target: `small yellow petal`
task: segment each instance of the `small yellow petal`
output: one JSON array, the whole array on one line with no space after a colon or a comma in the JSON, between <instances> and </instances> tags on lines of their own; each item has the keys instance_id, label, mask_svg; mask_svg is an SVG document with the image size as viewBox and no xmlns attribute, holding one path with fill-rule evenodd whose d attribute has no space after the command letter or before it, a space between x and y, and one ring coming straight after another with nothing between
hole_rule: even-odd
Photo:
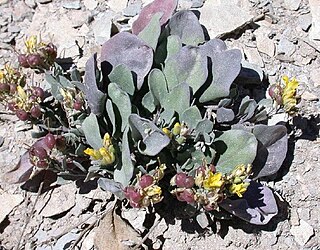
<instances>
[{"instance_id":1,"label":"small yellow petal","mask_svg":"<svg viewBox=\"0 0 320 250\"><path fill-rule=\"evenodd\" d=\"M27 100L27 94L26 93L21 86L17 86L17 89L19 97L23 100Z\"/></svg>"},{"instance_id":2,"label":"small yellow petal","mask_svg":"<svg viewBox=\"0 0 320 250\"><path fill-rule=\"evenodd\" d=\"M103 140L103 144L105 148L107 148L112 144L110 135L108 134L110 133L106 133L104 136Z\"/></svg>"},{"instance_id":3,"label":"small yellow petal","mask_svg":"<svg viewBox=\"0 0 320 250\"><path fill-rule=\"evenodd\" d=\"M203 182L203 187L208 190L220 188L224 183L223 178L222 180L222 175L221 173L217 173L213 174L210 170L209 174L210 175L206 177Z\"/></svg>"},{"instance_id":4,"label":"small yellow petal","mask_svg":"<svg viewBox=\"0 0 320 250\"><path fill-rule=\"evenodd\" d=\"M157 195L161 195L162 193L161 187L160 187L156 185L153 185L149 187L146 192L148 196L151 196L149 197Z\"/></svg>"}]
</instances>

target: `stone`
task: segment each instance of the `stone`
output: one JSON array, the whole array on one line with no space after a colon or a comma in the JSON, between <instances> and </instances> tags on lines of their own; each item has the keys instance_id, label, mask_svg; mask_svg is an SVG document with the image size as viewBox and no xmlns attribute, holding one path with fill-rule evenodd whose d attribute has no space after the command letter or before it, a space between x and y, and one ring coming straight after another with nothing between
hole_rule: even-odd
<instances>
[{"instance_id":1,"label":"stone","mask_svg":"<svg viewBox=\"0 0 320 250\"><path fill-rule=\"evenodd\" d=\"M67 9L76 9L76 10L81 8L80 1L81 0L65 0L62 4L63 7Z\"/></svg>"},{"instance_id":2,"label":"stone","mask_svg":"<svg viewBox=\"0 0 320 250\"><path fill-rule=\"evenodd\" d=\"M117 12L115 13L121 12L126 8L128 1L129 0L108 0L107 3L107 4L112 11Z\"/></svg>"},{"instance_id":3,"label":"stone","mask_svg":"<svg viewBox=\"0 0 320 250\"><path fill-rule=\"evenodd\" d=\"M50 217L61 214L61 213L69 211L71 208L75 206L75 202L76 198L75 194L77 189L76 190L75 184L71 183L73 184L67 184L54 189L50 198L43 209L42 210L40 214L45 217Z\"/></svg>"},{"instance_id":4,"label":"stone","mask_svg":"<svg viewBox=\"0 0 320 250\"><path fill-rule=\"evenodd\" d=\"M133 17L140 13L140 12L142 8L142 3L138 1L128 5L123 11L124 12L122 12L124 16Z\"/></svg>"},{"instance_id":5,"label":"stone","mask_svg":"<svg viewBox=\"0 0 320 250\"><path fill-rule=\"evenodd\" d=\"M312 27L311 27L309 35L311 39L318 40L320 40L320 1L318 0L309 0L310 10L312 17Z\"/></svg>"},{"instance_id":6,"label":"stone","mask_svg":"<svg viewBox=\"0 0 320 250\"><path fill-rule=\"evenodd\" d=\"M257 48L259 52L263 53L271 57L273 57L275 52L275 45L273 41L273 40L268 37L269 29L267 28L261 28L263 27L259 28L254 32L254 34L256 37Z\"/></svg>"},{"instance_id":7,"label":"stone","mask_svg":"<svg viewBox=\"0 0 320 250\"><path fill-rule=\"evenodd\" d=\"M10 213L10 212L24 200L23 196L19 194L9 194L2 191L0 191L0 205L1 203L0 210L0 224Z\"/></svg>"},{"instance_id":8,"label":"stone","mask_svg":"<svg viewBox=\"0 0 320 250\"><path fill-rule=\"evenodd\" d=\"M314 230L312 226L309 225L306 221L302 220L300 220L300 225L298 226L294 226L290 229L290 233L294 236L295 241L301 246L304 246L314 234Z\"/></svg>"},{"instance_id":9,"label":"stone","mask_svg":"<svg viewBox=\"0 0 320 250\"><path fill-rule=\"evenodd\" d=\"M284 5L286 9L295 11L299 9L301 2L301 0L284 0Z\"/></svg>"},{"instance_id":10,"label":"stone","mask_svg":"<svg viewBox=\"0 0 320 250\"><path fill-rule=\"evenodd\" d=\"M37 2L36 4L35 0L25 0L25 4L31 8L34 9L37 7Z\"/></svg>"},{"instance_id":11,"label":"stone","mask_svg":"<svg viewBox=\"0 0 320 250\"><path fill-rule=\"evenodd\" d=\"M285 38L281 38L277 47L277 54L283 54L287 56L291 56L295 51L296 49L294 44L287 39Z\"/></svg>"},{"instance_id":12,"label":"stone","mask_svg":"<svg viewBox=\"0 0 320 250\"><path fill-rule=\"evenodd\" d=\"M217 37L233 31L248 21L252 19L253 16L243 9L235 5L224 4L216 5L215 1L207 1L202 8L200 18L200 23L205 26L207 30L210 37L211 38Z\"/></svg>"},{"instance_id":13,"label":"stone","mask_svg":"<svg viewBox=\"0 0 320 250\"><path fill-rule=\"evenodd\" d=\"M244 52L246 56L249 63L255 64L263 68L264 67L264 63L257 49L258 48L244 47Z\"/></svg>"},{"instance_id":14,"label":"stone","mask_svg":"<svg viewBox=\"0 0 320 250\"><path fill-rule=\"evenodd\" d=\"M42 4L46 4L52 2L52 0L36 0L36 2Z\"/></svg>"},{"instance_id":15,"label":"stone","mask_svg":"<svg viewBox=\"0 0 320 250\"><path fill-rule=\"evenodd\" d=\"M8 27L8 32L14 33L18 33L22 30L21 29L19 26L15 25L11 25L9 26Z\"/></svg>"},{"instance_id":16,"label":"stone","mask_svg":"<svg viewBox=\"0 0 320 250\"><path fill-rule=\"evenodd\" d=\"M97 16L92 25L92 27L94 35L95 40L97 44L102 44L107 40L110 38L111 33L112 19L113 15L112 12L108 11L104 13L101 13Z\"/></svg>"},{"instance_id":17,"label":"stone","mask_svg":"<svg viewBox=\"0 0 320 250\"><path fill-rule=\"evenodd\" d=\"M8 3L10 1L8 0L0 0L0 5L3 5Z\"/></svg>"},{"instance_id":18,"label":"stone","mask_svg":"<svg viewBox=\"0 0 320 250\"><path fill-rule=\"evenodd\" d=\"M0 136L0 148L4 143L4 137L2 136Z\"/></svg>"},{"instance_id":19,"label":"stone","mask_svg":"<svg viewBox=\"0 0 320 250\"><path fill-rule=\"evenodd\" d=\"M319 87L320 85L320 72L319 68L317 68L313 69L310 73L310 77L313 82L314 87Z\"/></svg>"},{"instance_id":20,"label":"stone","mask_svg":"<svg viewBox=\"0 0 320 250\"><path fill-rule=\"evenodd\" d=\"M97 7L98 3L97 0L84 0L84 4L87 9L89 10L93 10Z\"/></svg>"},{"instance_id":21,"label":"stone","mask_svg":"<svg viewBox=\"0 0 320 250\"><path fill-rule=\"evenodd\" d=\"M304 91L301 96L302 99L309 101L315 101L319 100L318 96L310 92L306 91Z\"/></svg>"},{"instance_id":22,"label":"stone","mask_svg":"<svg viewBox=\"0 0 320 250\"><path fill-rule=\"evenodd\" d=\"M308 31L308 30L312 24L312 18L311 14L304 14L306 15L302 15L298 17L298 25L302 30L307 31Z\"/></svg>"}]
</instances>

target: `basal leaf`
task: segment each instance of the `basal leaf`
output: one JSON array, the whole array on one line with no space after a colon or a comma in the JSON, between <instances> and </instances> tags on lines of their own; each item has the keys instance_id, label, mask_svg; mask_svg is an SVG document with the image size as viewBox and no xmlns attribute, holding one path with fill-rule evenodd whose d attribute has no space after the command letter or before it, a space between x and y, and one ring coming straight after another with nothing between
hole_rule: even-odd
<instances>
[{"instance_id":1,"label":"basal leaf","mask_svg":"<svg viewBox=\"0 0 320 250\"><path fill-rule=\"evenodd\" d=\"M172 15L177 5L177 0L154 0L154 1L144 7L141 11L138 18L133 22L132 27L132 33L136 35L138 35L150 22L150 21L155 14L161 12L163 13L162 18L161 16L160 22L161 26L167 22Z\"/></svg>"},{"instance_id":2,"label":"basal leaf","mask_svg":"<svg viewBox=\"0 0 320 250\"><path fill-rule=\"evenodd\" d=\"M118 83L117 84L118 86L129 94L132 95L134 94L135 89L133 77L131 71L124 65L120 64L116 66L109 75L110 82Z\"/></svg>"},{"instance_id":3,"label":"basal leaf","mask_svg":"<svg viewBox=\"0 0 320 250\"><path fill-rule=\"evenodd\" d=\"M125 186L129 185L131 179L133 175L134 167L133 163L132 163L129 145L128 134L129 132L129 128L127 127L123 134L121 150L122 155L121 157L121 161L118 163L114 172L114 179L115 181L121 183L125 188Z\"/></svg>"},{"instance_id":4,"label":"basal leaf","mask_svg":"<svg viewBox=\"0 0 320 250\"><path fill-rule=\"evenodd\" d=\"M108 93L112 101L117 107L120 113L121 119L121 131L125 131L124 130L128 124L128 117L130 116L131 112L131 102L129 97L127 93L120 88L116 83L110 83L108 87Z\"/></svg>"},{"instance_id":5,"label":"basal leaf","mask_svg":"<svg viewBox=\"0 0 320 250\"><path fill-rule=\"evenodd\" d=\"M215 161L218 171L221 171L223 173L228 173L234 169L237 165L244 164L252 164L256 156L258 143L256 137L252 133L241 130L235 130L224 131L223 134L214 140L214 144L216 148L217 154L217 158Z\"/></svg>"},{"instance_id":6,"label":"basal leaf","mask_svg":"<svg viewBox=\"0 0 320 250\"><path fill-rule=\"evenodd\" d=\"M170 29L170 34L179 36L183 44L196 46L201 43L205 41L204 33L202 28L196 15L191 11L187 10L176 12L170 20L168 25Z\"/></svg>"},{"instance_id":7,"label":"basal leaf","mask_svg":"<svg viewBox=\"0 0 320 250\"><path fill-rule=\"evenodd\" d=\"M102 143L98 121L96 116L92 113L83 121L82 125L82 129L88 143L92 148L97 149L101 148L103 146Z\"/></svg>"},{"instance_id":8,"label":"basal leaf","mask_svg":"<svg viewBox=\"0 0 320 250\"><path fill-rule=\"evenodd\" d=\"M11 170L3 175L3 180L8 183L13 184L21 183L25 182L31 178L33 174L33 176L43 170L38 168L36 172L34 171L35 167L34 166L31 162L30 160L29 151L27 151L21 156L19 161L15 168ZM49 154L50 149L49 149L44 141L44 139L42 138L34 143L31 147L37 147L44 148L48 153Z\"/></svg>"},{"instance_id":9,"label":"basal leaf","mask_svg":"<svg viewBox=\"0 0 320 250\"><path fill-rule=\"evenodd\" d=\"M183 115L182 114L190 105L190 90L189 86L185 83L181 83L172 89L171 91L166 97L163 103L162 104L165 109L172 110L176 111L179 115Z\"/></svg>"},{"instance_id":10,"label":"basal leaf","mask_svg":"<svg viewBox=\"0 0 320 250\"><path fill-rule=\"evenodd\" d=\"M115 181L111 179L105 178L99 178L97 182L99 186L103 191L107 191L110 192L115 195L121 199L123 199L125 198L124 194L123 189L124 188L121 183Z\"/></svg>"},{"instance_id":11,"label":"basal leaf","mask_svg":"<svg viewBox=\"0 0 320 250\"><path fill-rule=\"evenodd\" d=\"M155 105L155 101L154 97L151 92L147 92L149 93L146 93L142 99L142 104L148 111L152 113L155 109L156 108Z\"/></svg>"},{"instance_id":12,"label":"basal leaf","mask_svg":"<svg viewBox=\"0 0 320 250\"><path fill-rule=\"evenodd\" d=\"M141 153L151 156L155 156L164 148L170 143L169 137L165 134L152 122L148 119L142 118L136 114L131 114L129 118L129 122L131 127L132 132L132 136L134 137L136 141L139 141L139 146Z\"/></svg>"},{"instance_id":13,"label":"basal leaf","mask_svg":"<svg viewBox=\"0 0 320 250\"><path fill-rule=\"evenodd\" d=\"M167 37L167 58L169 58L174 55L178 53L181 49L182 47L182 43L180 37L176 35L171 35Z\"/></svg>"},{"instance_id":14,"label":"basal leaf","mask_svg":"<svg viewBox=\"0 0 320 250\"><path fill-rule=\"evenodd\" d=\"M255 179L271 175L276 173L280 168L282 164L286 157L288 146L287 130L285 126L281 125L270 126L264 125L256 125L253 130L253 134L255 135L259 142L257 156L253 165L253 176Z\"/></svg>"},{"instance_id":15,"label":"basal leaf","mask_svg":"<svg viewBox=\"0 0 320 250\"><path fill-rule=\"evenodd\" d=\"M229 95L231 85L240 72L241 66L241 52L237 49L225 50L225 44L219 40L211 40L204 45L200 46L201 51L203 56L206 56L210 58L212 65L212 82L200 97L200 102L206 102L215 100L219 98L225 97Z\"/></svg>"},{"instance_id":16,"label":"basal leaf","mask_svg":"<svg viewBox=\"0 0 320 250\"><path fill-rule=\"evenodd\" d=\"M84 85L83 92L84 90L85 97L87 101L92 113L96 115L100 115L103 111L105 106L105 101L106 95L98 89L97 84L96 75L97 65L96 58L96 54L94 54L94 55L90 57L86 64L85 68Z\"/></svg>"},{"instance_id":17,"label":"basal leaf","mask_svg":"<svg viewBox=\"0 0 320 250\"><path fill-rule=\"evenodd\" d=\"M153 69L150 73L148 77L148 82L150 91L152 94L154 98L155 104L158 105L163 102L168 93L166 80L164 75L162 71L158 69Z\"/></svg>"},{"instance_id":18,"label":"basal leaf","mask_svg":"<svg viewBox=\"0 0 320 250\"><path fill-rule=\"evenodd\" d=\"M199 110L196 106L191 106L193 107L190 107L183 112L180 118L180 121L186 123L190 129L194 129L201 120L202 119L201 114Z\"/></svg>"},{"instance_id":19,"label":"basal leaf","mask_svg":"<svg viewBox=\"0 0 320 250\"><path fill-rule=\"evenodd\" d=\"M246 192L244 193L243 198L234 200L228 199L223 200L219 205L221 207L232 214L252 224L259 225L265 225L278 213L278 209L276 201L271 190L267 187L261 184L254 181L251 181L249 186Z\"/></svg>"},{"instance_id":20,"label":"basal leaf","mask_svg":"<svg viewBox=\"0 0 320 250\"><path fill-rule=\"evenodd\" d=\"M138 36L150 46L153 50L157 50L156 49L158 42L159 37L161 32L160 20L163 14L162 12L157 12L159 13L155 13L151 19L149 24L140 32Z\"/></svg>"},{"instance_id":21,"label":"basal leaf","mask_svg":"<svg viewBox=\"0 0 320 250\"><path fill-rule=\"evenodd\" d=\"M128 69L136 74L137 88L139 90L144 82L144 78L150 70L153 62L153 52L152 48L148 46L145 42L138 37L130 33L126 32L122 32L117 34L110 39L102 45L101 55L101 59L102 65L109 63L113 68L121 64L126 66Z\"/></svg>"},{"instance_id":22,"label":"basal leaf","mask_svg":"<svg viewBox=\"0 0 320 250\"><path fill-rule=\"evenodd\" d=\"M208 76L207 62L207 58L203 56L199 48L190 46L185 46L176 54L172 56L167 59L165 64L164 73L166 77L169 91L170 91L177 85L185 82L191 87L194 93L204 84Z\"/></svg>"},{"instance_id":23,"label":"basal leaf","mask_svg":"<svg viewBox=\"0 0 320 250\"><path fill-rule=\"evenodd\" d=\"M234 118L235 117L234 113L232 109L228 109L223 107L221 107L217 109L216 115L216 119L218 123L231 122Z\"/></svg>"}]
</instances>

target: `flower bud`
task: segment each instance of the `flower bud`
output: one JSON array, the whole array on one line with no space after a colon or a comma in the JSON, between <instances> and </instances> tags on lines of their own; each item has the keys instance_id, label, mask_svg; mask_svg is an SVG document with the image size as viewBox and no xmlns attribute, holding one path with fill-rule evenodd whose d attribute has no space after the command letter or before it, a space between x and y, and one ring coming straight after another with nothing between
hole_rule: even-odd
<instances>
[{"instance_id":1,"label":"flower bud","mask_svg":"<svg viewBox=\"0 0 320 250\"><path fill-rule=\"evenodd\" d=\"M2 83L2 85L0 82L0 92L8 93L10 90L10 85L6 83Z\"/></svg>"},{"instance_id":2,"label":"flower bud","mask_svg":"<svg viewBox=\"0 0 320 250\"><path fill-rule=\"evenodd\" d=\"M280 105L282 104L282 94L283 90L279 84L274 84L269 87L268 92L271 98L275 100L279 106Z\"/></svg>"},{"instance_id":3,"label":"flower bud","mask_svg":"<svg viewBox=\"0 0 320 250\"><path fill-rule=\"evenodd\" d=\"M27 56L27 61L31 68L37 67L41 65L42 65L43 61L40 55L38 54L31 54Z\"/></svg>"},{"instance_id":4,"label":"flower bud","mask_svg":"<svg viewBox=\"0 0 320 250\"><path fill-rule=\"evenodd\" d=\"M194 203L195 199L194 198L194 194L192 190L190 189L186 189L181 192L178 192L176 195L178 200L180 201L184 201L190 204L190 203Z\"/></svg>"},{"instance_id":5,"label":"flower bud","mask_svg":"<svg viewBox=\"0 0 320 250\"><path fill-rule=\"evenodd\" d=\"M174 128L173 126L172 133L175 135L179 135L181 130L181 126L180 123L176 122L178 123L175 123Z\"/></svg>"},{"instance_id":6,"label":"flower bud","mask_svg":"<svg viewBox=\"0 0 320 250\"><path fill-rule=\"evenodd\" d=\"M73 105L73 109L74 109L78 111L80 111L82 109L83 103L80 101L75 101Z\"/></svg>"},{"instance_id":7,"label":"flower bud","mask_svg":"<svg viewBox=\"0 0 320 250\"><path fill-rule=\"evenodd\" d=\"M17 89L17 85L15 84L10 84L10 93L12 94L16 93Z\"/></svg>"},{"instance_id":8,"label":"flower bud","mask_svg":"<svg viewBox=\"0 0 320 250\"><path fill-rule=\"evenodd\" d=\"M20 65L21 66L25 68L29 68L30 66L28 62L27 57L25 54L19 54L18 59L18 61Z\"/></svg>"},{"instance_id":9,"label":"flower bud","mask_svg":"<svg viewBox=\"0 0 320 250\"><path fill-rule=\"evenodd\" d=\"M21 109L17 110L16 111L16 115L21 121L25 121L28 120L29 117L27 112L23 110L19 110Z\"/></svg>"},{"instance_id":10,"label":"flower bud","mask_svg":"<svg viewBox=\"0 0 320 250\"><path fill-rule=\"evenodd\" d=\"M154 178L151 176L146 174L146 175L141 176L140 180L139 181L139 186L143 189L152 185L154 181Z\"/></svg>"}]
</instances>

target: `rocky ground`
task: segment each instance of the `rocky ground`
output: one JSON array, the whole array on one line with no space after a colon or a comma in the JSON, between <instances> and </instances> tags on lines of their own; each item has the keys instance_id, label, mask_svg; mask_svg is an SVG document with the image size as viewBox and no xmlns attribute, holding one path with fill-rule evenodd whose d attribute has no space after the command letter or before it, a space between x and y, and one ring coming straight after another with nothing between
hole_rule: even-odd
<instances>
[{"instance_id":1,"label":"rocky ground","mask_svg":"<svg viewBox=\"0 0 320 250\"><path fill-rule=\"evenodd\" d=\"M282 75L295 76L300 82L299 92L301 96L301 115L293 120L292 128L295 128L290 135L290 149L286 160L279 174L267 183L278 196L280 212L267 226L257 227L238 221L227 221L204 231L200 231L180 220L175 220L168 224L163 220L159 220L152 229L145 244L151 249L320 249L320 193L319 189L320 175L320 159L319 118L320 102L320 2L316 0L179 0L179 9L193 8L200 12L200 21L206 28L211 38L216 36L225 40L229 46L241 49L245 58L257 68L272 83L279 81ZM92 53L99 50L101 44L116 30L129 30L132 22L143 6L152 1L145 0L0 0L0 66L7 62L16 64L15 51L21 49L26 35L40 34L45 39L53 41L59 48L59 60L64 64L73 60L81 68ZM95 226L108 198L105 193L95 189L89 191L71 184L66 185L50 190L39 196L36 192L27 192L18 185L9 185L0 180L0 249L94 249L94 240L101 249L105 249L99 242L104 236ZM12 115L0 107L0 175L11 169L32 140L29 127ZM143 231L146 226L143 222L143 214L124 211L123 216L129 219L137 230Z\"/></svg>"}]
</instances>

